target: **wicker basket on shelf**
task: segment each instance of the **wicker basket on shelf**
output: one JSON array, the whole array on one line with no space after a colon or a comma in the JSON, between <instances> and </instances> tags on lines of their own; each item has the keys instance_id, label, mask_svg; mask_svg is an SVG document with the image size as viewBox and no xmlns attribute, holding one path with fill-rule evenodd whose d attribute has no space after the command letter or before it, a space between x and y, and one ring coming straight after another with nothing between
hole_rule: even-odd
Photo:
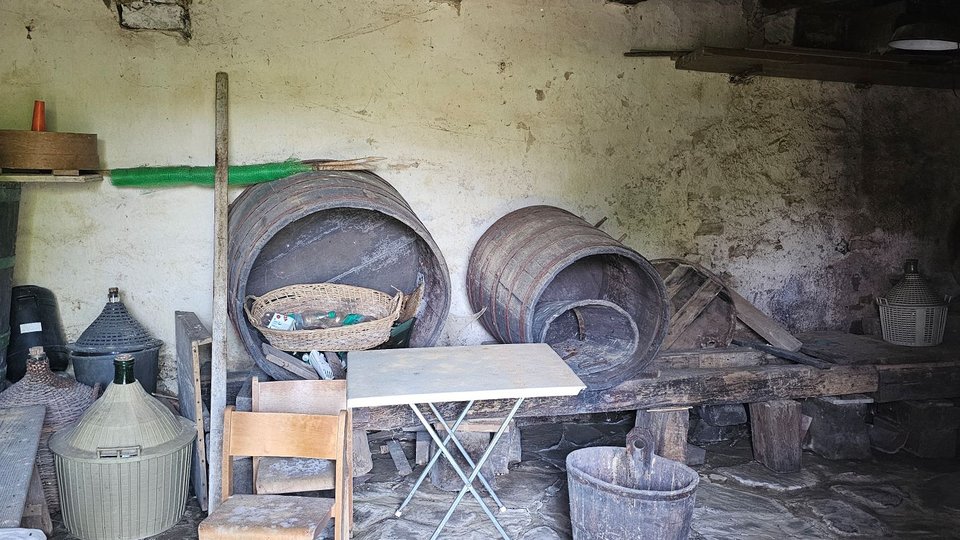
<instances>
[{"instance_id":1,"label":"wicker basket on shelf","mask_svg":"<svg viewBox=\"0 0 960 540\"><path fill-rule=\"evenodd\" d=\"M370 349L384 342L389 338L391 327L400 314L403 294L398 292L394 297L382 292L366 288L330 283L318 283L286 286L269 292L259 297L247 296L244 307L249 321L273 346L286 351L345 351ZM357 313L374 317L371 321L331 328L308 330L274 330L261 325L262 316L271 312L286 313L311 311L334 310L344 312Z\"/></svg>"}]
</instances>

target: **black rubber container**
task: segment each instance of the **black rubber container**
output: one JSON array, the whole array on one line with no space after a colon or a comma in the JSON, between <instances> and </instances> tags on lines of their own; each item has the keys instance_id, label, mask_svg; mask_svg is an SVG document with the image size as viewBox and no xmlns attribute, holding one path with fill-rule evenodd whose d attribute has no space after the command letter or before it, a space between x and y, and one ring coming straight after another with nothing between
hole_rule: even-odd
<instances>
[{"instance_id":1,"label":"black rubber container","mask_svg":"<svg viewBox=\"0 0 960 540\"><path fill-rule=\"evenodd\" d=\"M133 355L135 362L134 372L137 380L148 393L155 392L159 367L159 352L162 342L151 335L147 329L128 312L126 307L120 299L119 290L111 287L108 293L108 301L101 313L70 347L75 376L78 381L91 386L99 382L104 389L114 378L113 360L120 354L125 353Z\"/></svg>"},{"instance_id":2,"label":"black rubber container","mask_svg":"<svg viewBox=\"0 0 960 540\"><path fill-rule=\"evenodd\" d=\"M11 333L10 342L7 352L7 378L14 383L24 376L30 347L42 346L49 360L51 369L55 371L65 370L69 363L69 352L56 297L51 290L33 285L12 287L10 311L10 323Z\"/></svg>"}]
</instances>

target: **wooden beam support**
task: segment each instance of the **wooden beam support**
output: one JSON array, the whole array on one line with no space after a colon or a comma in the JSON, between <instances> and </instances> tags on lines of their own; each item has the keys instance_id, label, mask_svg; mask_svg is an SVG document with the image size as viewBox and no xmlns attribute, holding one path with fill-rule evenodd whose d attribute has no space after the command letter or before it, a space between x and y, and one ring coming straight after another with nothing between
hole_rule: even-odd
<instances>
[{"instance_id":1,"label":"wooden beam support","mask_svg":"<svg viewBox=\"0 0 960 540\"><path fill-rule=\"evenodd\" d=\"M907 56L894 54L881 55L819 49L785 48L755 49L729 49L705 47L681 57L675 62L678 69L717 73L738 74L749 73L758 76L841 82L865 85L884 85L949 89L953 89L960 74L960 68L950 64L921 64Z\"/></svg>"},{"instance_id":2,"label":"wooden beam support","mask_svg":"<svg viewBox=\"0 0 960 540\"><path fill-rule=\"evenodd\" d=\"M801 467L801 408L799 402L790 400L779 400L749 404L754 459L777 473L798 472Z\"/></svg>"},{"instance_id":3,"label":"wooden beam support","mask_svg":"<svg viewBox=\"0 0 960 540\"><path fill-rule=\"evenodd\" d=\"M877 385L877 372L873 366L840 366L825 370L801 365L768 365L761 366L721 369L664 369L648 377L631 380L601 392L584 392L574 397L527 399L518 412L519 417L557 416L682 406L754 402L781 399L793 399L817 396L875 392ZM417 420L407 406L359 408L354 413L355 427L368 430L387 430L417 425ZM514 403L510 399L476 402L468 418L502 418ZM440 405L441 414L453 418L463 409L461 405L453 403Z\"/></svg>"},{"instance_id":4,"label":"wooden beam support","mask_svg":"<svg viewBox=\"0 0 960 540\"><path fill-rule=\"evenodd\" d=\"M960 397L960 361L948 362L889 365L877 366L878 376L878 390L871 396L879 403L909 400L924 400Z\"/></svg>"},{"instance_id":5,"label":"wooden beam support","mask_svg":"<svg viewBox=\"0 0 960 540\"><path fill-rule=\"evenodd\" d=\"M216 77L215 104L215 128L214 247L213 303L210 426L210 470L208 488L208 503L211 514L219 505L223 490L223 466L220 458L223 448L223 417L226 404L227 358L227 291L228 269L227 261L228 243L228 76L223 72L217 72Z\"/></svg>"},{"instance_id":6,"label":"wooden beam support","mask_svg":"<svg viewBox=\"0 0 960 540\"><path fill-rule=\"evenodd\" d=\"M689 426L689 408L679 408L668 410L640 410L636 411L635 427L645 430L652 436L654 451L657 455L682 463L686 463L687 457L687 434Z\"/></svg>"}]
</instances>

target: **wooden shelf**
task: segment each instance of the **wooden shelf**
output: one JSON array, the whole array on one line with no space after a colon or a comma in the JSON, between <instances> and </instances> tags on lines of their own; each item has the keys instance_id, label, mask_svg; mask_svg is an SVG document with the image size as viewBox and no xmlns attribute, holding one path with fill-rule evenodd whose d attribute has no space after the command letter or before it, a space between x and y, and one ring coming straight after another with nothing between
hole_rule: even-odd
<instances>
[{"instance_id":1,"label":"wooden shelf","mask_svg":"<svg viewBox=\"0 0 960 540\"><path fill-rule=\"evenodd\" d=\"M101 174L58 175L48 174L0 174L0 182L39 183L84 183L89 182L102 181L103 177Z\"/></svg>"},{"instance_id":2,"label":"wooden shelf","mask_svg":"<svg viewBox=\"0 0 960 540\"><path fill-rule=\"evenodd\" d=\"M960 344L921 348L901 347L888 344L877 338L837 332L816 332L798 336L804 344L803 350L832 365L828 370L790 363L755 350L736 347L690 351L661 351L644 375L599 392L586 390L573 397L527 399L517 413L518 417L538 417L731 403L751 403L765 401L868 393L876 402L960 398ZM407 406L360 408L353 414L354 428L384 430L414 425L418 422ZM468 418L475 419L503 417L513 404L512 399L476 402ZM461 404L442 404L438 407L446 414L460 414Z\"/></svg>"},{"instance_id":3,"label":"wooden shelf","mask_svg":"<svg viewBox=\"0 0 960 540\"><path fill-rule=\"evenodd\" d=\"M731 80L762 76L853 83L864 85L884 85L949 89L960 87L960 66L941 57L924 57L895 54L885 56L852 52L793 48L747 49L731 49L706 47L676 57L676 69L731 74Z\"/></svg>"}]
</instances>

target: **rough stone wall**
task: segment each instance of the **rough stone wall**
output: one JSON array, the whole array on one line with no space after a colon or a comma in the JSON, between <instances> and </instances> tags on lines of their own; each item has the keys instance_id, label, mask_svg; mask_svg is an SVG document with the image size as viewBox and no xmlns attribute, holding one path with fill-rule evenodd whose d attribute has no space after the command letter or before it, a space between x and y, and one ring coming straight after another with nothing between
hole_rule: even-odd
<instances>
[{"instance_id":1,"label":"rough stone wall","mask_svg":"<svg viewBox=\"0 0 960 540\"><path fill-rule=\"evenodd\" d=\"M885 291L905 256L917 256L943 292L958 292L949 270L946 230L957 212L957 100L953 93L772 79L731 86L726 76L677 71L668 59L623 58L630 47L674 49L698 45L743 46L751 37L739 1L650 0L631 7L599 0L464 2L401 0L309 4L297 1L196 1L190 6L193 37L189 42L161 33L124 31L100 2L7 0L0 9L0 128L27 128L33 99L46 99L51 130L99 133L103 167L213 163L213 72L223 69L231 75L231 159L234 164L298 158L386 156L390 162L380 173L398 188L434 235L450 266L454 299L444 343L476 343L487 338L471 316L463 285L469 251L487 226L511 209L538 203L556 204L596 221L607 215L605 230L648 257L690 257L724 273L743 294L795 329L842 328L872 309L872 296ZM163 377L173 385L173 310L191 310L210 322L212 259L212 192L202 188L158 190L117 189L104 184L28 186L23 193L16 281L51 287L58 295L69 338L75 338L101 309L108 286L120 285L133 312L165 342ZM234 365L247 361L235 343Z\"/></svg>"}]
</instances>

